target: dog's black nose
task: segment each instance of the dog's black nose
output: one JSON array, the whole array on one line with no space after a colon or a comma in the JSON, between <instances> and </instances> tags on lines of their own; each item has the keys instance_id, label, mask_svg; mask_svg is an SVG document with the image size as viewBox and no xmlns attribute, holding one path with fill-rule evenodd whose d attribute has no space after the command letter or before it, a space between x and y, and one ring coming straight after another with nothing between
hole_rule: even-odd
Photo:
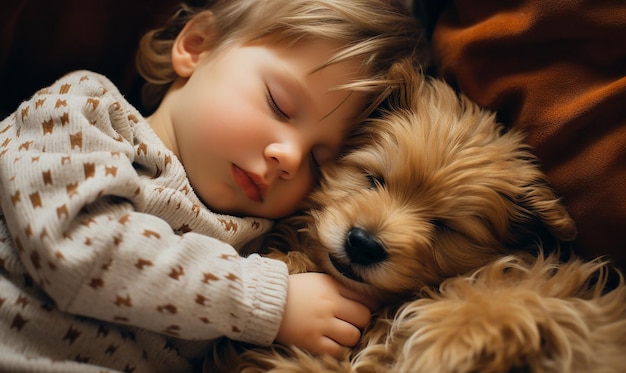
<instances>
[{"instance_id":1,"label":"dog's black nose","mask_svg":"<svg viewBox=\"0 0 626 373\"><path fill-rule=\"evenodd\" d=\"M375 237L371 236L367 230L360 228L353 227L347 234L345 245L345 250L352 263L367 265L377 263L383 260L387 257L387 253L382 245Z\"/></svg>"}]
</instances>

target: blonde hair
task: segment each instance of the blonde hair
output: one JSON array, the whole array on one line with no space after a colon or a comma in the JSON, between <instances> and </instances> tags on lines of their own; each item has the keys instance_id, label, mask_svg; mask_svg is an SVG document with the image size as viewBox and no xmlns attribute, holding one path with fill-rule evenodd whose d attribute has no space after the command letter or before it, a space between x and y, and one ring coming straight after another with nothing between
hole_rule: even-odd
<instances>
[{"instance_id":1,"label":"blonde hair","mask_svg":"<svg viewBox=\"0 0 626 373\"><path fill-rule=\"evenodd\" d=\"M178 34L186 24L202 11L209 10L214 14L211 21L216 33L211 48L217 50L227 47L235 42L249 43L264 40L290 44L306 38L319 38L342 42L345 47L318 69L351 58L360 58L366 77L341 88L363 91L369 95L370 106L362 113L367 116L389 93L397 83L387 73L395 61L405 58L413 59L417 66L424 61L426 48L422 29L415 18L397 1L389 0L213 0L203 7L193 7L183 4L163 27L150 31L143 36L137 56L137 69L147 82L143 94L144 104L149 111L155 109L170 85L176 78L171 61L171 48Z\"/></svg>"}]
</instances>

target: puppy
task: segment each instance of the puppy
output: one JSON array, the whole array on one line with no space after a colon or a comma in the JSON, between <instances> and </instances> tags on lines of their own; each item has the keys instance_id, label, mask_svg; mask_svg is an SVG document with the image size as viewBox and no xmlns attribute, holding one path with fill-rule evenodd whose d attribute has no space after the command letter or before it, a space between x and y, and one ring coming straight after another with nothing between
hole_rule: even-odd
<instances>
[{"instance_id":1,"label":"puppy","mask_svg":"<svg viewBox=\"0 0 626 373\"><path fill-rule=\"evenodd\" d=\"M575 224L553 191L547 184L521 133L512 131L507 132L495 122L495 116L458 95L443 82L426 78L412 66L399 62L394 74L401 84L378 114L362 125L349 140L346 154L337 162L324 168L321 183L311 195L309 208L304 214L292 217L278 224L263 246L272 248L264 254L287 261L292 272L319 271L329 273L349 287L367 294L382 305L394 305L414 299L424 287L437 286L445 279L472 271L512 251L533 252L539 245L558 248L560 241L572 241L576 234ZM223 361L237 358L221 350L216 352L215 360ZM287 348L287 355L296 353ZM238 370L229 365L228 371Z\"/></svg>"}]
</instances>

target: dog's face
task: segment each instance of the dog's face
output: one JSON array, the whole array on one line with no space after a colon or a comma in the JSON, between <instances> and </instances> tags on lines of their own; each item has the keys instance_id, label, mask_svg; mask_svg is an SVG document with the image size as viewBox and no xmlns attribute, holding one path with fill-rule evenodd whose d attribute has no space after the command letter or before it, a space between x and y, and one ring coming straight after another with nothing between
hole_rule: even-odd
<instances>
[{"instance_id":1,"label":"dog's face","mask_svg":"<svg viewBox=\"0 0 626 373\"><path fill-rule=\"evenodd\" d=\"M406 85L389 109L367 123L353 139L352 149L336 163L323 170L324 176L319 190L313 193L310 232L314 243L309 252L316 264L348 285L380 299L412 294L423 286L437 284L445 278L470 271L511 250L535 245L547 235L562 240L572 240L576 233L574 223L547 184L533 157L517 133L501 133L502 128L496 124L493 115L458 97L449 86L437 81L426 81L417 74L406 72Z\"/></svg>"}]
</instances>

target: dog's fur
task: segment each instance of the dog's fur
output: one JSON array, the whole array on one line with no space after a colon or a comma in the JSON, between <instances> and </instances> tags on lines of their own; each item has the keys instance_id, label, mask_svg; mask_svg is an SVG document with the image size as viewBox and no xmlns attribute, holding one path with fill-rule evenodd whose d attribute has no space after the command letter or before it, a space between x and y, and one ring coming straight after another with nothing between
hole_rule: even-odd
<instances>
[{"instance_id":1,"label":"dog's fur","mask_svg":"<svg viewBox=\"0 0 626 373\"><path fill-rule=\"evenodd\" d=\"M624 328L613 332L621 335L604 339L593 330L624 323L624 311L614 299L625 300L624 290L601 297L597 287L586 293L583 286L599 265L576 262L553 274L554 258L529 266L521 265L539 254L539 247L558 249L561 241L572 241L576 234L575 224L545 180L521 133L505 130L495 122L495 116L458 95L444 82L428 79L412 68L400 65L395 72L404 83L375 118L370 119L350 140L349 151L336 163L325 168L320 187L312 194L309 211L278 224L276 234L270 236L270 246L283 247L265 254L285 260L293 273L312 270L329 273L345 284L387 305L363 336L361 344L345 360L311 356L292 347L250 348L225 340L219 342L209 360L205 371L285 372L304 371L386 372L416 371L418 365L439 372L506 371L513 367L537 367L538 371L553 371L579 360L571 354L584 352L585 359L595 348L624 349ZM527 293L530 301L508 305L507 293ZM476 308L484 307L488 302L491 312L475 316ZM437 287L451 277L438 292L424 293L424 289ZM515 251L518 259L496 260ZM478 316L484 317L475 324L462 324ZM485 267L472 277L457 277ZM571 284L556 284L571 275ZM522 316L512 312L527 307ZM583 308L574 312L574 304Z\"/></svg>"},{"instance_id":2,"label":"dog's fur","mask_svg":"<svg viewBox=\"0 0 626 373\"><path fill-rule=\"evenodd\" d=\"M620 274L618 286L613 291L603 292L611 269L604 261L586 262L573 259L565 263L559 263L555 254L545 259L540 255L534 263L518 256L508 256L495 260L468 276L460 276L445 280L437 291L431 291L424 297L404 303L399 309L387 308L364 334L356 355L339 361L326 357L315 357L298 350L282 348L249 350L239 357L244 362L237 368L243 373L262 372L286 373L309 372L388 372L489 373L512 372L572 373L581 372L623 372L626 343L626 286Z\"/></svg>"}]
</instances>

